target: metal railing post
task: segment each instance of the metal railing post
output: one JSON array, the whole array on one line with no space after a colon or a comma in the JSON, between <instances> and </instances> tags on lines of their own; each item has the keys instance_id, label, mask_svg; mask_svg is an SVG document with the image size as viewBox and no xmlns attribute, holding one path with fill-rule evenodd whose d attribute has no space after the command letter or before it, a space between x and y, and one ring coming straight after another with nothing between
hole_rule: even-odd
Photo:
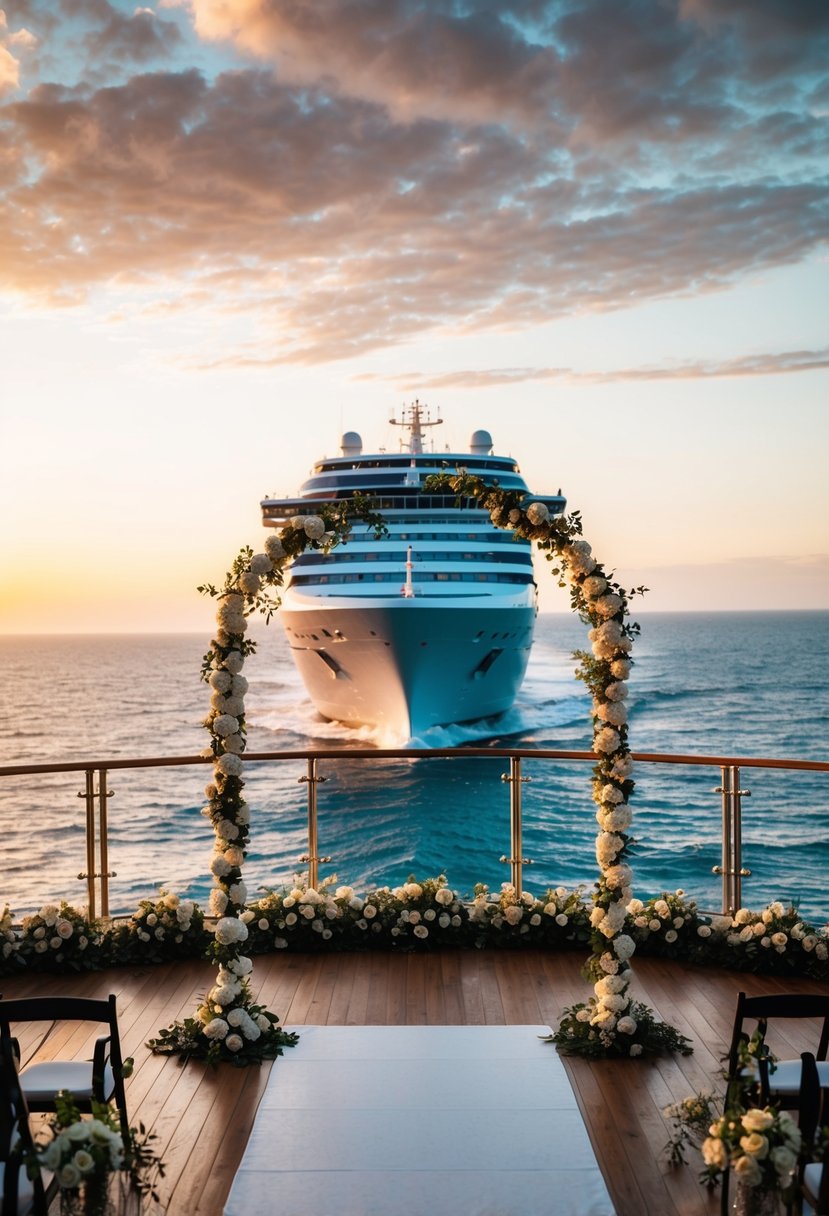
<instances>
[{"instance_id":1,"label":"metal railing post","mask_svg":"<svg viewBox=\"0 0 829 1216\"><path fill-rule=\"evenodd\" d=\"M96 920L96 878L100 878L100 916L109 917L109 902L108 879L116 876L116 872L108 870L108 799L113 793L107 789L107 768L85 770L85 790L76 796L85 800L86 839L86 870L79 873L78 878L87 880L89 920ZM100 870L96 869L96 827L95 804L98 799L98 821L97 830L100 858ZM95 788L95 775L98 771L98 789Z\"/></svg>"},{"instance_id":2,"label":"metal railing post","mask_svg":"<svg viewBox=\"0 0 829 1216\"><path fill-rule=\"evenodd\" d=\"M510 774L502 774L502 782L510 784L510 842L511 854L508 858L505 854L500 859L502 863L509 863L511 867L511 882L518 896L522 895L523 866L532 864L532 859L523 857L522 818L522 805L521 786L532 779L521 776L521 758L512 754L510 758Z\"/></svg>"},{"instance_id":3,"label":"metal railing post","mask_svg":"<svg viewBox=\"0 0 829 1216\"><path fill-rule=\"evenodd\" d=\"M79 879L87 878L88 914L90 920L94 920L96 916L95 867L95 802L94 769L86 769L85 774L85 792L79 792L77 796L85 799L85 819L86 871L78 874Z\"/></svg>"},{"instance_id":4,"label":"metal railing post","mask_svg":"<svg viewBox=\"0 0 829 1216\"><path fill-rule=\"evenodd\" d=\"M751 871L743 866L741 857L742 845L741 798L750 796L750 791L740 789L740 768L735 765L722 765L721 770L721 785L713 791L722 795L722 842L721 865L713 867L712 872L722 875L722 913L733 916L742 903L741 878L750 876Z\"/></svg>"},{"instance_id":5,"label":"metal railing post","mask_svg":"<svg viewBox=\"0 0 829 1216\"><path fill-rule=\"evenodd\" d=\"M107 789L107 770L103 767L99 772L99 838L101 917L109 917L109 903L108 880L110 876L108 868L108 800L110 793Z\"/></svg>"},{"instance_id":6,"label":"metal railing post","mask_svg":"<svg viewBox=\"0 0 829 1216\"><path fill-rule=\"evenodd\" d=\"M318 866L320 862L331 862L331 856L319 856L318 851L318 829L317 796L316 786L329 778L317 775L317 762L316 757L307 757L307 774L299 779L299 783L307 784L308 788L307 800L308 810L308 853L301 856L299 860L308 863L308 885L316 890L318 879Z\"/></svg>"}]
</instances>

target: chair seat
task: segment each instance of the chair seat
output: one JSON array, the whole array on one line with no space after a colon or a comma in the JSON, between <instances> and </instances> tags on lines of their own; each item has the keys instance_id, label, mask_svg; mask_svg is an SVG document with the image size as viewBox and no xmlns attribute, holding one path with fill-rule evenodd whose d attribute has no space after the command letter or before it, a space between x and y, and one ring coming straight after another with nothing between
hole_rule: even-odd
<instances>
[{"instance_id":1,"label":"chair seat","mask_svg":"<svg viewBox=\"0 0 829 1216\"><path fill-rule=\"evenodd\" d=\"M824 1167L821 1162L814 1162L806 1165L802 1181L803 1205L802 1210L803 1216L811 1216L817 1205L817 1198L820 1190L822 1171Z\"/></svg>"},{"instance_id":2,"label":"chair seat","mask_svg":"<svg viewBox=\"0 0 829 1216\"><path fill-rule=\"evenodd\" d=\"M778 1061L773 1072L769 1076L769 1087L772 1097L777 1093L787 1095L798 1095L800 1088L802 1065L800 1059ZM817 1061L818 1078L821 1087L829 1087L829 1061Z\"/></svg>"},{"instance_id":3,"label":"chair seat","mask_svg":"<svg viewBox=\"0 0 829 1216\"><path fill-rule=\"evenodd\" d=\"M18 1216L27 1216L32 1211L34 1204L34 1187L27 1174L25 1166L21 1165L18 1172L17 1205ZM0 1216L2 1216L2 1199L5 1183L5 1163L0 1160ZM41 1176L44 1188L48 1194L52 1185L53 1175L47 1171L41 1170Z\"/></svg>"},{"instance_id":4,"label":"chair seat","mask_svg":"<svg viewBox=\"0 0 829 1216\"><path fill-rule=\"evenodd\" d=\"M35 1109L39 1102L53 1102L57 1092L63 1089L70 1091L77 1101L88 1101L92 1099L92 1063L88 1061L47 1061L29 1065L20 1072L20 1083L31 1109ZM103 1100L108 1101L114 1093L114 1080L111 1066L107 1065L104 1071L104 1087Z\"/></svg>"}]
</instances>

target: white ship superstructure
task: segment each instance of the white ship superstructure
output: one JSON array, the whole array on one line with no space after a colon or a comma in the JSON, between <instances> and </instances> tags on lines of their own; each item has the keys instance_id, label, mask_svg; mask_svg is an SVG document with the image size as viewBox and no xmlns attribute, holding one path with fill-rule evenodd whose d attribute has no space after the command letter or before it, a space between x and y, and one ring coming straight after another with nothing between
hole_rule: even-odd
<instances>
[{"instance_id":1,"label":"white ship superstructure","mask_svg":"<svg viewBox=\"0 0 829 1216\"><path fill-rule=\"evenodd\" d=\"M265 526L281 527L336 501L363 495L383 517L389 533L378 539L372 527L357 522L348 541L328 554L309 550L293 562L279 614L301 677L316 708L326 719L380 728L386 736L407 740L434 726L472 721L500 714L512 705L526 670L538 608L530 544L493 525L485 509L459 506L454 494L424 491L426 477L462 468L484 480L526 493L526 500L544 502L552 514L565 510L562 494L531 495L513 458L492 455L492 439L486 430L473 433L469 452L424 452L424 429L438 424L417 401L391 422L408 430L404 452L363 454L361 437L351 431L342 436L341 457L319 460L296 498L266 498L261 503Z\"/></svg>"}]
</instances>

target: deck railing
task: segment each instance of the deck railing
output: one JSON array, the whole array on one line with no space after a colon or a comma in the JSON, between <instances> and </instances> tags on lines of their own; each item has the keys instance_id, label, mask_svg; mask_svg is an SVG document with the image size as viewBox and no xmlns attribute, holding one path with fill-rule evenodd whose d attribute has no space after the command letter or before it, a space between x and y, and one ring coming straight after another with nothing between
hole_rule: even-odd
<instances>
[{"instance_id":1,"label":"deck railing","mask_svg":"<svg viewBox=\"0 0 829 1216\"><path fill-rule=\"evenodd\" d=\"M441 749L373 749L369 750L321 749L245 753L245 760L271 763L305 761L306 773L298 780L307 786L307 852L298 859L307 865L310 886L316 886L320 864L332 859L319 853L317 786L327 779L318 772L319 761L345 758L369 764L382 760L435 758L451 761L477 757L503 759L510 767L501 777L509 790L510 854L500 860L510 866L511 881L520 895L523 888L523 870L532 860L523 855L522 787L529 779L521 773L522 760L596 764L597 757L592 752L537 749L513 749L465 747ZM84 773L85 787L77 795L85 802L85 840L86 868L77 875L86 882L90 917L109 916L109 880L116 875L109 869L108 774L114 770L174 767L211 764L211 758L192 756L132 758L0 766L0 778L55 773ZM632 753L637 765L705 766L719 770L719 784L711 790L721 798L722 842L720 863L712 868L722 882L722 912L731 914L742 905L742 879L750 875L742 860L742 799L751 792L740 788L743 769L770 769L829 773L829 762L764 758Z\"/></svg>"}]
</instances>

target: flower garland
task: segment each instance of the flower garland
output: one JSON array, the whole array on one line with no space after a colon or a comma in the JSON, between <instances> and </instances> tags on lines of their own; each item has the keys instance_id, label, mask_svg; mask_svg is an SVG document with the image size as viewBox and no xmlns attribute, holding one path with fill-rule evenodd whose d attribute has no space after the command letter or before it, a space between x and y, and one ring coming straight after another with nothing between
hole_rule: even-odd
<instances>
[{"instance_id":1,"label":"flower garland","mask_svg":"<svg viewBox=\"0 0 829 1216\"><path fill-rule=\"evenodd\" d=\"M214 849L210 867L214 882L208 909L215 919L214 936L207 952L218 967L215 981L200 1003L195 1017L162 1030L148 1045L156 1052L206 1059L212 1064L225 1060L240 1065L275 1057L298 1039L278 1026L279 1017L253 1001L250 984L253 962L244 948L255 913L247 908L248 891L242 876L250 830L251 812L244 798L243 757L246 746L245 699L249 683L242 673L246 659L256 650L256 644L245 636L250 613L260 612L269 620L280 604L278 592L286 565L309 545L326 551L349 533L355 515L383 530L382 522L359 497L347 507L335 505L323 515L297 516L290 527L267 537L262 554L244 547L234 561L221 589L206 583L198 591L218 599L216 633L202 663L202 678L211 687L211 709L204 723L212 738L204 755L213 759L213 779L204 790L207 801L202 813L214 827Z\"/></svg>"},{"instance_id":2,"label":"flower garland","mask_svg":"<svg viewBox=\"0 0 829 1216\"><path fill-rule=\"evenodd\" d=\"M492 523L533 542L544 552L561 587L569 587L572 609L589 628L592 652L576 652L581 665L576 674L592 693L593 749L598 758L593 770L593 794L599 831L596 840L596 856L600 871L590 916L592 954L585 967L585 976L595 984L590 1000L567 1009L553 1040L565 1051L590 1055L639 1055L644 1051L685 1050L688 1042L671 1027L655 1021L646 1007L634 1003L629 992L635 940L624 931L628 904L632 898L632 871L626 857L632 843L630 798L634 790L633 765L628 740L626 700L632 663L630 652L640 626L628 619L628 597L646 592L644 586L625 591L593 556L591 546L582 538L580 513L552 518L544 502L524 504L521 492L500 490L462 471L453 476L441 475L427 480L429 490L448 487L462 500L472 500L489 510ZM638 1022L644 1020L648 1032L644 1036Z\"/></svg>"}]
</instances>

